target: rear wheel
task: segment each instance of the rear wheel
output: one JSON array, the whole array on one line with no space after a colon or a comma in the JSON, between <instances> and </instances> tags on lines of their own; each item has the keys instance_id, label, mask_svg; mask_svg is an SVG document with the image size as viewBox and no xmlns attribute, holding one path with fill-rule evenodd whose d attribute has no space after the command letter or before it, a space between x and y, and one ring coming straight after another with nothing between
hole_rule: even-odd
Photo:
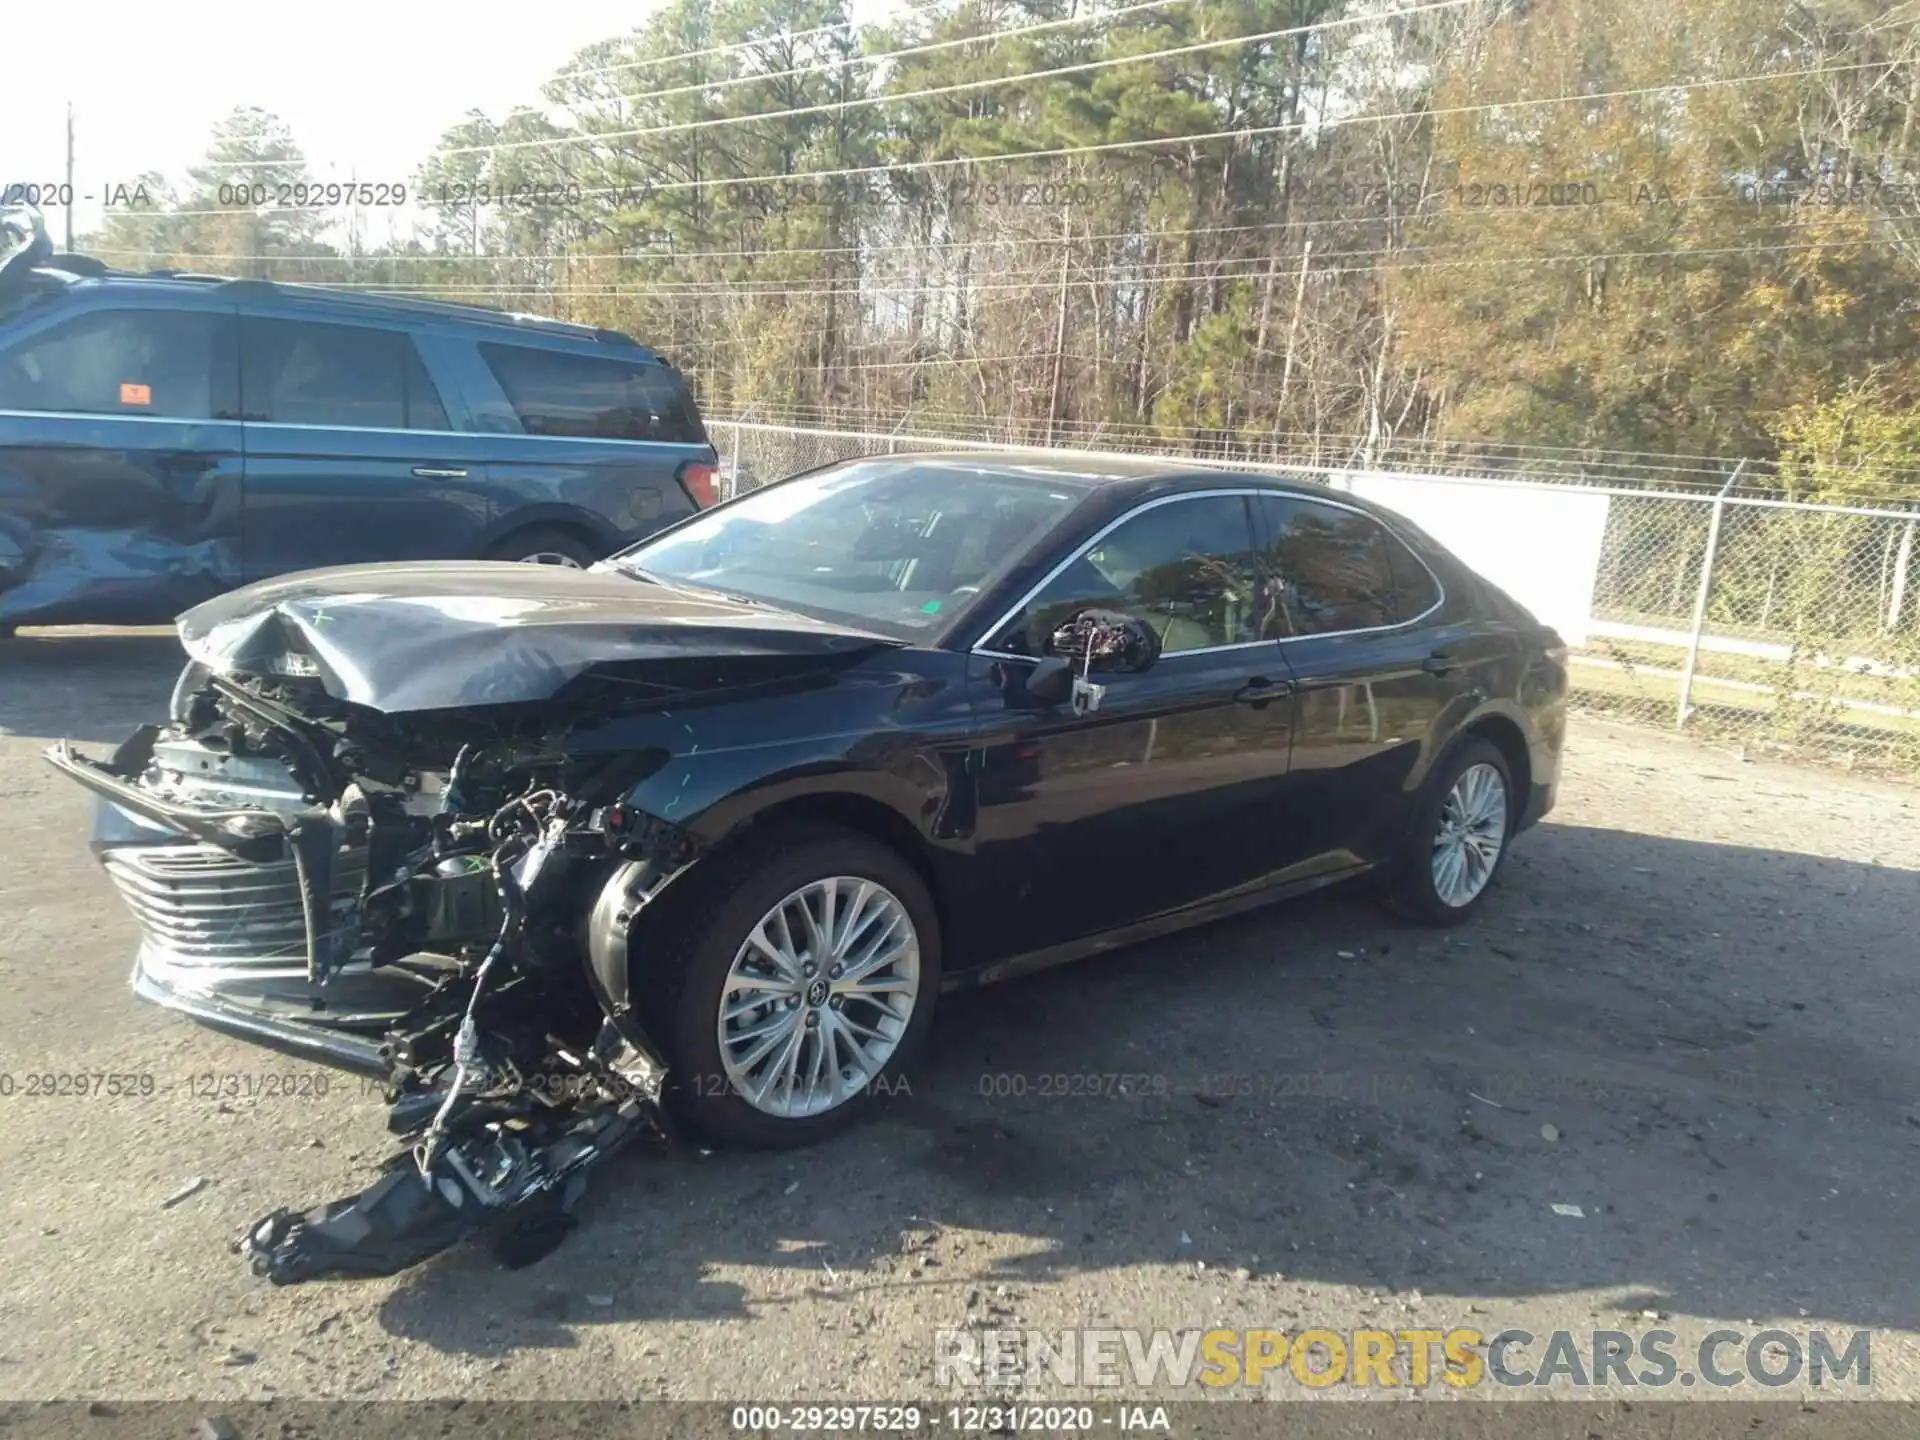
<instances>
[{"instance_id":1,"label":"rear wheel","mask_svg":"<svg viewBox=\"0 0 1920 1440\"><path fill-rule=\"evenodd\" d=\"M655 964L642 957L644 1003L669 1050L668 1101L682 1118L715 1139L757 1147L789 1146L818 1140L849 1126L875 1097L902 1089L900 1075L930 1025L941 977L939 930L932 901L916 870L894 850L870 836L834 826L786 827L746 843L698 880L698 894L679 906L673 935Z\"/></svg>"},{"instance_id":2,"label":"rear wheel","mask_svg":"<svg viewBox=\"0 0 1920 1440\"><path fill-rule=\"evenodd\" d=\"M537 527L516 533L490 547L487 558L572 568L584 568L601 558L596 549L571 532L552 527Z\"/></svg>"},{"instance_id":3,"label":"rear wheel","mask_svg":"<svg viewBox=\"0 0 1920 1440\"><path fill-rule=\"evenodd\" d=\"M1511 773L1503 754L1489 742L1474 737L1456 747L1434 772L1417 808L1415 821L1404 847L1388 873L1382 891L1384 902L1393 912L1423 925L1450 926L1465 922L1483 902L1505 857L1515 814Z\"/></svg>"}]
</instances>

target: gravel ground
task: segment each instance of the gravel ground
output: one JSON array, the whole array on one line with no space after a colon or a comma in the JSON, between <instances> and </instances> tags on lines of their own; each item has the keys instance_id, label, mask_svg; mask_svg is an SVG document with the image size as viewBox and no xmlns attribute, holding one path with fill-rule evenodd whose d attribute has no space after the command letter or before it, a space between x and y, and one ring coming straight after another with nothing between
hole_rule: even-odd
<instances>
[{"instance_id":1,"label":"gravel ground","mask_svg":"<svg viewBox=\"0 0 1920 1440\"><path fill-rule=\"evenodd\" d=\"M1912 979L1920 905L1920 792L1836 773L1754 763L1653 733L1578 724L1559 810L1518 844L1499 891L1473 926L1443 935L1401 928L1352 895L1321 896L951 1001L905 1093L853 1134L805 1153L627 1156L597 1184L580 1230L545 1263L514 1273L465 1248L391 1281L270 1289L227 1251L244 1224L272 1207L344 1194L383 1152L380 1104L346 1076L311 1098L197 1096L192 1077L280 1074L289 1063L134 1002L124 989L134 927L84 849L87 800L38 758L48 736L111 742L162 708L177 653L166 636L118 633L21 638L0 655L0 1070L16 1079L0 1121L0 1398L880 1398L931 1393L934 1331L951 1326L1309 1327L1671 1328L1684 1350L1713 1328L1873 1329L1872 1396L1920 1399L1920 1217L1911 1182L1920 1153L1920 998ZM153 1076L148 1097L27 1097L26 1076L78 1072Z\"/></svg>"}]
</instances>

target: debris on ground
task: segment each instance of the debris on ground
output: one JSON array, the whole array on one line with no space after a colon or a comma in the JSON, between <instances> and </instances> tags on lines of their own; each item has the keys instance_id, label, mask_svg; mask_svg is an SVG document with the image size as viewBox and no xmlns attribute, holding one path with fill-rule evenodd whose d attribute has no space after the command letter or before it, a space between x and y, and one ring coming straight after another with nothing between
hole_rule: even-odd
<instances>
[{"instance_id":1,"label":"debris on ground","mask_svg":"<svg viewBox=\"0 0 1920 1440\"><path fill-rule=\"evenodd\" d=\"M208 1183L204 1177L195 1176L171 1194L161 1202L161 1208L170 1209L203 1190Z\"/></svg>"}]
</instances>

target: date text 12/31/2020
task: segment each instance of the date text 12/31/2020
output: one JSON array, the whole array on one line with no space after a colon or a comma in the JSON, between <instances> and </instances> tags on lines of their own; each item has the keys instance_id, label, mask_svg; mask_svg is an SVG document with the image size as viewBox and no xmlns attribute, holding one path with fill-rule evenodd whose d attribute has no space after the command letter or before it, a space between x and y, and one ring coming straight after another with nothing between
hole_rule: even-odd
<instances>
[{"instance_id":1,"label":"date text 12/31/2020","mask_svg":"<svg viewBox=\"0 0 1920 1440\"><path fill-rule=\"evenodd\" d=\"M1667 186L1653 182L1609 182L1577 178L1562 180L1463 181L1438 185L1420 181L1399 182L1301 179L1288 182L1285 192L1289 204L1312 211L1374 214L1422 210L1551 209L1621 205L1648 207L1677 204L1680 198Z\"/></svg>"}]
</instances>

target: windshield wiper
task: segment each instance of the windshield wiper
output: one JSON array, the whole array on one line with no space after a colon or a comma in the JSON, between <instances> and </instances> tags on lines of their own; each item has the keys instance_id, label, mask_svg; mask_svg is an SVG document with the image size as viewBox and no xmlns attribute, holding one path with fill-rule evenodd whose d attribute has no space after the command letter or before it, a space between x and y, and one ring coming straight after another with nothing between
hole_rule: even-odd
<instances>
[{"instance_id":1,"label":"windshield wiper","mask_svg":"<svg viewBox=\"0 0 1920 1440\"><path fill-rule=\"evenodd\" d=\"M726 591L717 587L681 577L668 580L654 574L635 564L616 559L612 562L626 573L632 574L646 582L669 588L691 588L718 595L722 598L757 608L768 608L767 602L742 594Z\"/></svg>"}]
</instances>

